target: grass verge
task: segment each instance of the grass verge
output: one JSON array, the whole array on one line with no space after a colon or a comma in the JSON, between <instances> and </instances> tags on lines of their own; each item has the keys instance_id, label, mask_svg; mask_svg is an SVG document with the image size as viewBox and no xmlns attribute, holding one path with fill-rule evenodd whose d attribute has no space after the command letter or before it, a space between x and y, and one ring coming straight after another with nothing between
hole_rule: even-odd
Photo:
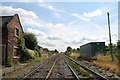
<instances>
[{"instance_id":1,"label":"grass verge","mask_svg":"<svg viewBox=\"0 0 120 80\"><path fill-rule=\"evenodd\" d=\"M80 69L79 65L78 65L74 63L69 63L69 65L75 69L78 75L86 76L90 76L88 75L90 74Z\"/></svg>"},{"instance_id":2,"label":"grass verge","mask_svg":"<svg viewBox=\"0 0 120 80\"><path fill-rule=\"evenodd\" d=\"M106 70L117 74L118 72L118 66L117 61L114 57L115 60L113 62L110 56L106 55L107 56L101 55L100 54L94 57L95 60L91 63L95 65L96 65L96 66Z\"/></svg>"}]
</instances>

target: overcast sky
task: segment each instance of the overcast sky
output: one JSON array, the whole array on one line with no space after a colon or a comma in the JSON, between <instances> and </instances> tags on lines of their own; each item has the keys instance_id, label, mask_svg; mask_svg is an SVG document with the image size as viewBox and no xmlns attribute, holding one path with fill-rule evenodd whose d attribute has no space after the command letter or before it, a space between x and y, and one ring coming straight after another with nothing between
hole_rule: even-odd
<instances>
[{"instance_id":1,"label":"overcast sky","mask_svg":"<svg viewBox=\"0 0 120 80\"><path fill-rule=\"evenodd\" d=\"M67 46L71 46L73 48L79 48L80 46L89 42L95 42L99 41L101 42L105 41L107 45L109 42L108 32L107 19L107 12L110 12L111 29L112 35L112 42L115 43L117 42L118 36L118 3L116 2L45 2L41 1L43 2L3 2L1 6L0 5L0 10L2 10L2 14L0 15L11 15L18 14L20 18L24 32L29 32L34 33L37 37L39 45L45 48L47 48L51 50L57 49L60 51L65 51L67 47Z\"/></svg>"}]
</instances>

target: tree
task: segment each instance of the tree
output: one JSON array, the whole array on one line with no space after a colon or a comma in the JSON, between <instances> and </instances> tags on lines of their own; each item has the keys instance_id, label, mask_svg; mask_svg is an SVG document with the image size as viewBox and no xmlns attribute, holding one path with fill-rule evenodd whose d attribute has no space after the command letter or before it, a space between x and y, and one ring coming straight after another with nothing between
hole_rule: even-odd
<instances>
[{"instance_id":1,"label":"tree","mask_svg":"<svg viewBox=\"0 0 120 80\"><path fill-rule=\"evenodd\" d=\"M72 49L69 45L67 48L67 52L71 52Z\"/></svg>"},{"instance_id":2,"label":"tree","mask_svg":"<svg viewBox=\"0 0 120 80\"><path fill-rule=\"evenodd\" d=\"M24 36L25 42L25 46L28 48L33 50L36 49L37 43L38 43L37 40L36 36L32 33L25 33Z\"/></svg>"},{"instance_id":3,"label":"tree","mask_svg":"<svg viewBox=\"0 0 120 80\"><path fill-rule=\"evenodd\" d=\"M109 51L109 46L105 45L105 50L108 51Z\"/></svg>"},{"instance_id":4,"label":"tree","mask_svg":"<svg viewBox=\"0 0 120 80\"><path fill-rule=\"evenodd\" d=\"M23 37L19 37L18 40L19 41L18 44L18 52L17 53L19 54L20 58L20 62L30 60L28 59L32 59L32 58L31 54L30 56L28 50L25 45L25 39Z\"/></svg>"},{"instance_id":5,"label":"tree","mask_svg":"<svg viewBox=\"0 0 120 80\"><path fill-rule=\"evenodd\" d=\"M44 48L44 50L49 51L49 49L48 48Z\"/></svg>"},{"instance_id":6,"label":"tree","mask_svg":"<svg viewBox=\"0 0 120 80\"><path fill-rule=\"evenodd\" d=\"M117 45L117 52L118 50L116 57L118 61L118 73L120 76L120 40L118 40Z\"/></svg>"},{"instance_id":7,"label":"tree","mask_svg":"<svg viewBox=\"0 0 120 80\"><path fill-rule=\"evenodd\" d=\"M71 49L71 52L76 52L76 49Z\"/></svg>"},{"instance_id":8,"label":"tree","mask_svg":"<svg viewBox=\"0 0 120 80\"><path fill-rule=\"evenodd\" d=\"M118 53L120 53L120 40L118 40L117 45Z\"/></svg>"},{"instance_id":9,"label":"tree","mask_svg":"<svg viewBox=\"0 0 120 80\"><path fill-rule=\"evenodd\" d=\"M39 47L39 45L37 45L36 48L36 50L34 50L36 54L40 57L41 55Z\"/></svg>"},{"instance_id":10,"label":"tree","mask_svg":"<svg viewBox=\"0 0 120 80\"><path fill-rule=\"evenodd\" d=\"M60 53L56 50L58 49L55 49L55 53Z\"/></svg>"},{"instance_id":11,"label":"tree","mask_svg":"<svg viewBox=\"0 0 120 80\"><path fill-rule=\"evenodd\" d=\"M80 49L81 48L77 48L78 52Z\"/></svg>"},{"instance_id":12,"label":"tree","mask_svg":"<svg viewBox=\"0 0 120 80\"><path fill-rule=\"evenodd\" d=\"M117 45L112 43L112 52L114 52L115 50L115 53L117 49ZM106 44L105 49L107 51L111 50L110 49L110 45L109 43L108 46Z\"/></svg>"}]
</instances>

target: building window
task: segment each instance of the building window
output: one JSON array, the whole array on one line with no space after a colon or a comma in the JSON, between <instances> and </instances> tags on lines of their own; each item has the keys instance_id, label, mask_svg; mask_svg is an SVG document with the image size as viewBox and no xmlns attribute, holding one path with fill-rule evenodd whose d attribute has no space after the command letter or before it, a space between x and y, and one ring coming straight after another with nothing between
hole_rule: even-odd
<instances>
[{"instance_id":1,"label":"building window","mask_svg":"<svg viewBox=\"0 0 120 80\"><path fill-rule=\"evenodd\" d=\"M19 54L17 54L17 52L18 48L14 48L13 51L14 49L13 54L13 58L16 59L14 58L19 58Z\"/></svg>"},{"instance_id":2,"label":"building window","mask_svg":"<svg viewBox=\"0 0 120 80\"><path fill-rule=\"evenodd\" d=\"M14 52L13 56L17 56L17 48L14 48Z\"/></svg>"},{"instance_id":3,"label":"building window","mask_svg":"<svg viewBox=\"0 0 120 80\"><path fill-rule=\"evenodd\" d=\"M19 36L19 29L15 28L15 35L18 36Z\"/></svg>"}]
</instances>

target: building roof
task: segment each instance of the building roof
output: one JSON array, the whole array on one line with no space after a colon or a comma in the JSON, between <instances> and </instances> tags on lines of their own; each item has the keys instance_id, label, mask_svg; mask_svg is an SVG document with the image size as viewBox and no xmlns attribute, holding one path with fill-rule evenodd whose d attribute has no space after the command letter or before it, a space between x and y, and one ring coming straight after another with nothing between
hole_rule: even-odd
<instances>
[{"instance_id":1,"label":"building roof","mask_svg":"<svg viewBox=\"0 0 120 80\"><path fill-rule=\"evenodd\" d=\"M0 16L0 20L2 20L2 26L7 23L8 23L12 20L14 16Z\"/></svg>"},{"instance_id":2,"label":"building roof","mask_svg":"<svg viewBox=\"0 0 120 80\"><path fill-rule=\"evenodd\" d=\"M106 43L104 42L91 42L87 43L79 47L81 47L89 44L100 43Z\"/></svg>"},{"instance_id":3,"label":"building roof","mask_svg":"<svg viewBox=\"0 0 120 80\"><path fill-rule=\"evenodd\" d=\"M11 22L12 19L16 16L17 16L19 23L23 33L24 33L22 26L20 22L20 20L18 14L16 14L12 16L0 16L0 20L2 20L2 27L7 24Z\"/></svg>"}]
</instances>

